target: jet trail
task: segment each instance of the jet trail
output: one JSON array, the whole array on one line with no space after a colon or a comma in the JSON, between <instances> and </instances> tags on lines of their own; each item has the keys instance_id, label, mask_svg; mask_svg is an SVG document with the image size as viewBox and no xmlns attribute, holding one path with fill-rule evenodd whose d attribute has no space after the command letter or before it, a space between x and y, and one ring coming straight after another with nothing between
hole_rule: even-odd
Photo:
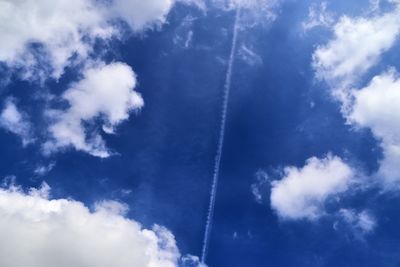
<instances>
[{"instance_id":1,"label":"jet trail","mask_svg":"<svg viewBox=\"0 0 400 267\"><path fill-rule=\"evenodd\" d=\"M204 264L206 260L208 250L209 240L210 235L211 231L213 218L218 185L220 168L224 142L227 116L229 97L231 85L232 77L232 72L234 64L235 59L235 55L237 43L237 38L239 25L240 13L239 7L236 11L233 33L231 48L226 75L224 86L220 129L218 145L216 154L215 159L214 167L213 178L210 197L209 207L207 217L204 237L202 250L201 261Z\"/></svg>"}]
</instances>

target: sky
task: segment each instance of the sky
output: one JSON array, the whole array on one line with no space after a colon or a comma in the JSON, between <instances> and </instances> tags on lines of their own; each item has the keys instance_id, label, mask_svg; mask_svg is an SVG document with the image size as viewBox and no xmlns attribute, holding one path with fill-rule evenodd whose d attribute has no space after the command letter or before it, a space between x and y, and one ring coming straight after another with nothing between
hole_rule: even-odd
<instances>
[{"instance_id":1,"label":"sky","mask_svg":"<svg viewBox=\"0 0 400 267\"><path fill-rule=\"evenodd\" d=\"M396 203L400 201L400 91L400 0L147 0L58 0L0 0L0 267L175 267L348 266L395 267L400 265L400 207Z\"/></svg>"}]
</instances>

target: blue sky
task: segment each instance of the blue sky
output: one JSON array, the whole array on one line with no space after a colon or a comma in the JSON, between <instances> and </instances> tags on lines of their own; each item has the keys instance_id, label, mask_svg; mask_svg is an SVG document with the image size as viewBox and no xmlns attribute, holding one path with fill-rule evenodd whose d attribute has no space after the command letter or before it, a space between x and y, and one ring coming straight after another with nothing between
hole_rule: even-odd
<instances>
[{"instance_id":1,"label":"blue sky","mask_svg":"<svg viewBox=\"0 0 400 267\"><path fill-rule=\"evenodd\" d=\"M398 225L400 220L398 207L400 183L400 129L398 125L400 92L399 65L400 2L396 0L319 1L315 0L153 0L149 1L117 0L110 1L68 0L11 1L0 0L0 144L0 237L0 265L5 267L96 266L172 267L239 266L398 266L400 262ZM202 254L216 154L221 137L221 111L226 88L230 90L218 180L218 185L206 255ZM237 38L233 39L235 20L237 24Z\"/></svg>"}]
</instances>

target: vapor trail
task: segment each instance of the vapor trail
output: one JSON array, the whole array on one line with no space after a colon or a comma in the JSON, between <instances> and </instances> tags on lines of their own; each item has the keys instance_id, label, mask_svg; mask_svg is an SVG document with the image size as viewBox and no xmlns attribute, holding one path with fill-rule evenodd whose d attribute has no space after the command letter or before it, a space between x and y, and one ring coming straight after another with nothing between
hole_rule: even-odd
<instances>
[{"instance_id":1,"label":"vapor trail","mask_svg":"<svg viewBox=\"0 0 400 267\"><path fill-rule=\"evenodd\" d=\"M236 11L233 33L231 48L226 75L224 86L221 119L219 137L218 145L216 154L215 159L214 167L213 178L210 197L209 207L207 217L202 249L201 262L204 264L207 256L210 235L211 231L215 204L218 184L220 168L224 142L227 115L229 99L232 77L232 72L234 64L235 59L235 55L237 43L237 38L239 25L240 13L239 7Z\"/></svg>"}]
</instances>

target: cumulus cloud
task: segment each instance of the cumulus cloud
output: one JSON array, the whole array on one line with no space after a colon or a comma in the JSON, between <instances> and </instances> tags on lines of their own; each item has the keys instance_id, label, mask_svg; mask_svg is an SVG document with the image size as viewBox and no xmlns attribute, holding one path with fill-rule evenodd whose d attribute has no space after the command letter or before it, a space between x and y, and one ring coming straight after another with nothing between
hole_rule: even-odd
<instances>
[{"instance_id":1,"label":"cumulus cloud","mask_svg":"<svg viewBox=\"0 0 400 267\"><path fill-rule=\"evenodd\" d=\"M24 146L29 144L33 142L34 140L31 134L31 124L28 117L25 113L19 111L13 98L9 98L5 103L4 109L2 111L0 115L0 127L10 132L15 134L20 137Z\"/></svg>"},{"instance_id":2,"label":"cumulus cloud","mask_svg":"<svg viewBox=\"0 0 400 267\"><path fill-rule=\"evenodd\" d=\"M400 128L398 124L400 117L400 109L398 104L400 100L400 81L397 73L393 69L373 78L369 85L359 90L353 90L354 101L351 112L347 116L351 122L361 127L365 127L370 128L373 133L381 142L384 153L384 157L380 164L378 175L384 179L385 184L389 186L400 185L399 161L400 159Z\"/></svg>"},{"instance_id":3,"label":"cumulus cloud","mask_svg":"<svg viewBox=\"0 0 400 267\"><path fill-rule=\"evenodd\" d=\"M52 140L48 142L44 145L44 151L48 153L71 146L78 150L84 151L92 155L100 157L108 157L110 154L103 139L99 133L95 131L90 131L85 127L85 123L90 123L99 118L103 121L104 128L107 133L112 133L114 128L129 117L131 111L139 109L143 106L143 101L140 95L134 91L136 84L136 76L130 67L123 63L113 63L108 65L101 64L85 70L83 74L83 79L73 85L64 93L62 97L69 105L68 110L52 110L48 111L49 116L53 121L49 129Z\"/></svg>"},{"instance_id":4,"label":"cumulus cloud","mask_svg":"<svg viewBox=\"0 0 400 267\"><path fill-rule=\"evenodd\" d=\"M39 77L44 80L49 74L54 78L59 78L62 74L65 67L70 64L72 59L77 61L86 59L92 51L93 42L98 39L107 40L111 38L120 36L118 25L114 22L119 19L125 21L134 32L144 31L162 24L166 22L166 17L177 0L150 0L146 1L136 0L120 0L104 1L82 0L39 0L35 1L25 0L14 1L8 0L0 0L0 35L2 39L0 46L0 60L10 66L24 70L22 77L27 79ZM179 2L190 4L200 4L193 0L180 0Z\"/></svg>"},{"instance_id":5,"label":"cumulus cloud","mask_svg":"<svg viewBox=\"0 0 400 267\"><path fill-rule=\"evenodd\" d=\"M281 218L290 220L303 219L314 220L325 214L324 205L329 197L335 196L348 190L354 174L352 169L338 157L332 156L327 156L326 158L320 159L314 157L307 160L306 164L303 168L291 167L286 167L284 171L284 175L281 180L272 182L271 197L271 206Z\"/></svg>"},{"instance_id":6,"label":"cumulus cloud","mask_svg":"<svg viewBox=\"0 0 400 267\"><path fill-rule=\"evenodd\" d=\"M83 203L67 199L48 199L49 188L46 184L40 189L31 189L29 193L25 193L14 187L10 189L0 189L0 230L2 238L0 242L0 265L4 267L58 267L105 267L113 266L118 267L135 266L152 267L169 267L178 266L180 255L173 236L167 229L156 225L151 230L143 229L139 223L124 216L127 207L117 202L106 202L98 203L94 211L90 211Z\"/></svg>"},{"instance_id":7,"label":"cumulus cloud","mask_svg":"<svg viewBox=\"0 0 400 267\"><path fill-rule=\"evenodd\" d=\"M338 89L348 89L357 79L374 65L379 59L382 53L390 49L397 39L400 32L400 5L396 5L393 11L385 14L371 17L360 17L352 18L344 15L333 28L334 34L334 38L325 45L319 46L313 54L313 65L319 78L323 79Z\"/></svg>"},{"instance_id":8,"label":"cumulus cloud","mask_svg":"<svg viewBox=\"0 0 400 267\"><path fill-rule=\"evenodd\" d=\"M372 9L375 14L362 17L351 18L344 16L334 27L334 38L325 45L318 47L313 56L313 64L319 78L324 79L331 86L333 94L341 101L343 114L348 122L359 127L369 128L379 141L383 150L383 157L380 161L380 166L378 171L375 175L386 189L399 189L400 179L398 163L400 159L400 129L397 125L399 110L396 105L400 99L400 82L396 70L392 69L373 78L367 86L358 90L354 88L360 78L378 62L382 54L392 48L398 39L400 32L400 1L390 1L393 5L393 10L382 14L379 9L379 1L371 1Z\"/></svg>"},{"instance_id":9,"label":"cumulus cloud","mask_svg":"<svg viewBox=\"0 0 400 267\"><path fill-rule=\"evenodd\" d=\"M94 42L99 39L107 41L111 38L120 38L120 30L115 20L124 20L134 32L141 32L165 24L167 15L176 2L203 7L204 3L199 0L118 0L104 1L82 0L39 0L35 1L23 0L16 1L6 0L0 0L0 36L2 40L0 44L0 62L5 62L8 66L24 70L21 77L25 79L46 79L49 75L54 78L58 78L62 75L64 68L74 62L81 62L88 58L93 49Z\"/></svg>"},{"instance_id":10,"label":"cumulus cloud","mask_svg":"<svg viewBox=\"0 0 400 267\"><path fill-rule=\"evenodd\" d=\"M166 22L168 13L177 2L204 8L203 0L106 0L102 1L88 0L40 0L36 1L22 0L15 1L0 0L0 35L2 39L0 46L0 63L4 63L13 70L17 69L23 79L36 79L43 81L50 77L58 79L62 75L66 67L76 64L83 67L84 78L65 92L62 97L70 106L65 110L52 110L47 112L52 120L49 130L51 140L44 145L44 152L50 153L69 146L99 157L106 157L110 154L100 134L86 127L100 117L103 121L103 131L112 135L116 126L129 117L130 112L143 106L143 99L133 90L136 84L136 77L130 67L121 63L114 63L107 66L97 62L102 60L92 54L94 43L99 40L107 42L114 38L120 38L122 33L120 21L124 21L134 33L140 32L159 27ZM27 124L22 124L20 119L15 117L13 121L6 122L4 127L22 136L25 143L29 142ZM13 106L10 106L4 114L12 115ZM58 101L57 96L53 100Z\"/></svg>"},{"instance_id":11,"label":"cumulus cloud","mask_svg":"<svg viewBox=\"0 0 400 267\"><path fill-rule=\"evenodd\" d=\"M25 76L32 76L38 66L38 62L44 58L46 63L52 68L51 73L54 77L58 77L62 74L64 67L68 64L68 60L74 55L85 58L90 50L90 45L83 40L85 38L90 39L97 38L109 38L113 33L113 29L106 24L100 11L93 5L92 1L84 0L62 0L58 1L44 0L33 1L25 0L16 1L0 0L0 36L2 36L2 41L0 44L0 60L7 63L12 66L23 68L26 72ZM34 53L33 44L40 45L39 52Z\"/></svg>"}]
</instances>

